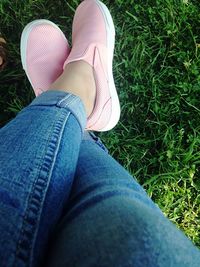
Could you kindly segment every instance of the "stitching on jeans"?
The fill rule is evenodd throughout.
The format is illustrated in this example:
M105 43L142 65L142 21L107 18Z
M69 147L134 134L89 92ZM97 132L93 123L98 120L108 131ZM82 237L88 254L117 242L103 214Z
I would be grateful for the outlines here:
M72 104L77 100L75 96L72 100L71 98L71 101L67 103L66 103L64 107L68 107L66 106L71 107Z
M58 104L61 104L69 98L70 98L71 95L67 95L67 96L60 100Z
M46 172L46 174L41 176L41 171L37 176L32 187L32 192L29 196L29 200L25 211L25 215L22 223L22 227L20 233L21 238L18 240L18 244L15 253L15 259L20 260L27 264L33 262L33 248L35 244L38 232L39 226L34 229L30 229L31 225L34 226L36 222L37 226L38 226L38 220L40 219L42 212L42 208L41 199L38 199L39 203L35 204L39 210L39 212L35 214L34 218L37 222L26 221L29 219L28 214L30 215L31 209L32 211L33 200L35 200L36 196L33 199L34 194L39 190L40 196L44 201L46 196L48 188L51 178L53 170L59 149L64 130L70 114L69 111L66 117L66 112L61 113L61 118L54 124L51 136L47 142L47 149L40 167L40 172L44 167L44 165L47 160L48 153L51 153L49 140L52 142L54 136L56 135L56 142L54 145L53 151L51 156L51 160L49 166L50 166ZM27 234L30 234L31 230L33 237L30 243L31 247L25 245L27 238ZM41 189L40 187L39 189L41 181L45 183L46 187L43 184ZM29 227L29 231L27 232L25 227ZM26 259L28 255L29 259Z
M82 132L82 134L84 130L82 125L81 123L80 112L77 113L79 114L74 114L76 113L72 112L73 107L72 105L77 102L77 106L80 102L81 104L81 99L74 95L70 95L71 97L71 99L61 107L66 108L66 106L73 115L74 116L75 116L80 126Z
M63 118L66 118L63 120L62 118L62 128L61 126L59 134L57 138L57 142L54 153L53 158L53 160L51 164L51 167L47 180L50 184L50 182L52 175L52 174L54 167L57 157L59 151L60 145L64 131L70 115L70 113L68 113L67 116L63 114ZM36 242L36 238L37 234L36 232L34 243ZM46 189L45 198L47 193L48 188L46 188ZM40 217L41 217L42 212L41 210ZM31 255L32 257L34 256L32 255ZM55 127L56 129L56 126Z
M72 105L76 102L78 103L76 104L81 103L81 100L75 96L73 96L72 100L68 103L66 103L64 107L68 107L68 108L73 115L77 120L80 126L82 132L83 134L84 128L83 130L83 125L81 123L80 113L79 111L76 115L73 111L72 113L73 106Z
M84 130L80 120L80 113L76 114L73 112L72 111L74 103L77 102L77 104L82 102L81 101L81 100L74 95L70 95L71 97L71 99L63 106L61 107L66 108L66 106L73 115L74 116L75 116L78 121L79 124L82 132L83 134L83 130Z
M68 102L64 104L64 107L69 106L72 101L74 100L74 96L72 96L68 101Z
M65 107L69 107L70 108L72 104L72 102L73 104L76 99L72 98L74 99L72 99L67 103L63 106Z
M58 106L59 105L63 104L61 103L68 99L71 95L67 95L67 96L63 98L63 99L58 102Z

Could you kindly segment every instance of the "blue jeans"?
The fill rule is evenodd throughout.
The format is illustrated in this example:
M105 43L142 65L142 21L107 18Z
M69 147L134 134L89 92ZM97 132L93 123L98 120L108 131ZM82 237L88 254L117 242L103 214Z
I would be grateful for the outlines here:
M17 117L0 130L0 267L45 266L51 267L68 266L82 266L123 267L127 266L144 267L168 266L179 267L196 267L200 265L200 252L185 235L166 219L160 210L151 200L142 188L128 172L108 154L102 143L84 132L86 121L85 111L81 100L76 96L59 91L49 91L39 96L27 107L20 112Z

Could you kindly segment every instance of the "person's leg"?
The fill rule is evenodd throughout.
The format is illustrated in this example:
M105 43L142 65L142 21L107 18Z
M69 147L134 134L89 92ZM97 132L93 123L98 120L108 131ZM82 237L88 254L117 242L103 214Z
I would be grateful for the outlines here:
M62 219L55 232L48 255L49 259L46 266L51 267L71 266L78 267L98 266L107 267L141 267L198 267L200 260L200 252L184 234L179 230L163 215L161 211L151 200L142 188L126 170L101 148L95 142L88 139L82 141L80 149L78 162L74 181L69 201Z
M55 233L55 237L52 241L52 245L48 254L49 260L46 266L56 267L63 266L86 266L119 267L123 266L148 267L164 266L183 267L198 267L200 260L200 253L184 235L168 220L164 216L157 206L150 200L144 191L130 175L111 157L93 142L86 140L81 143L78 163L74 182L69 202L64 211L63 218ZM94 108L87 122L87 128L91 130L105 131L111 129L118 122L120 110L112 74L112 61L114 45L114 25L108 9L99 0L85 0L80 4L75 13L73 24L72 42L73 46L69 56L64 65L67 69L68 64L81 61L88 63L93 69L95 81L96 95ZM90 82L89 88L93 88L94 83Z
M73 76L70 64L63 73L63 64L68 54L69 47L66 39L58 27L51 22L44 20L37 20L27 25L22 33L21 46L22 64L37 96L48 89L53 81L57 78L62 81L59 88L55 87L39 96L26 108L19 113L16 118L0 130L0 257L1 267L20 266L36 266L43 255L49 237L62 211L63 206L69 195L77 162L82 135L86 125L86 111L95 103L89 101L92 90L87 91L87 83L85 79L87 72L79 68L79 63L73 63ZM76 74L80 79L70 79ZM88 97L87 102L84 97L86 93Z
M63 204L69 195L76 166L82 134L86 121L83 104L79 98L73 95L63 92L53 91L49 91L36 98L32 103L18 114L17 117L0 130L0 241L1 247L0 249L1 267L18 266L35 266L39 256L41 256L49 235L58 219L62 210Z

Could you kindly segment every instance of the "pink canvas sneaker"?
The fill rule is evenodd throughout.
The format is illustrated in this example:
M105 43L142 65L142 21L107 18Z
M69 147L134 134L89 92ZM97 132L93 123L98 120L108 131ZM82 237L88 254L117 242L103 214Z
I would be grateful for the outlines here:
M36 20L28 24L24 29L22 33L20 47L22 64L28 78L32 86L36 96L47 90L52 83L62 74L63 70L63 65L70 52L70 48L67 40L63 33L56 24L50 21L41 19L43 20Z
M100 0L84 0L78 7L76 11L73 23L72 42L72 50L64 65L64 69L67 64L75 61L82 60L88 63L93 67L96 86L96 99L94 108L92 113L89 117L87 123L87 129L97 131L107 131L113 128L118 122L120 115L120 106L118 97L113 78L112 65L114 48L115 38L115 31L113 21L109 11L105 5Z

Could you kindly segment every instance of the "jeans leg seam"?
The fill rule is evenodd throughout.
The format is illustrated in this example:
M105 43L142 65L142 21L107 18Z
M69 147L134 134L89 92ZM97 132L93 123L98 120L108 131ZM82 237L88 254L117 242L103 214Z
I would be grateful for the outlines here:
M54 124L51 137L47 142L47 147L39 173L33 186L33 190L28 201L20 233L20 237L16 248L15 257L16 260L22 262L23 260L25 266L29 263L33 262L33 252L36 240L39 227L39 222L42 212L43 205L48 188L49 183L51 179L52 174L58 153L61 141L65 127L71 113L66 111L61 113L60 119ZM56 136L56 143L54 140ZM30 239L30 235L33 237ZM30 240L32 241L30 245Z
M65 107L69 107L70 109L70 105L71 105L78 99L74 98L70 100L71 101L67 103L63 106Z
M67 96L63 98L63 99L58 102L58 105L60 105L70 97L72 95L67 95Z

